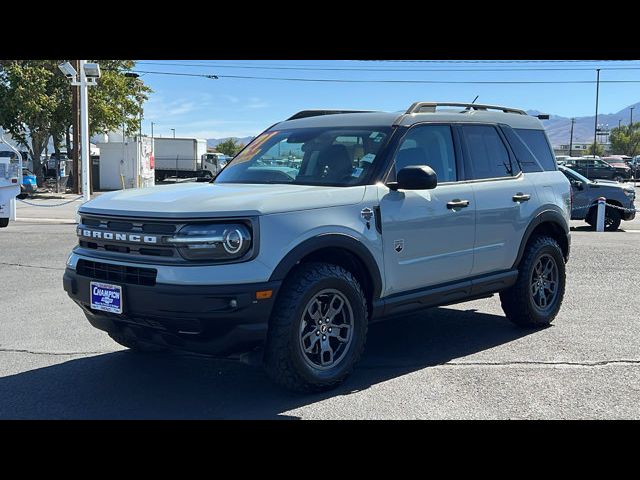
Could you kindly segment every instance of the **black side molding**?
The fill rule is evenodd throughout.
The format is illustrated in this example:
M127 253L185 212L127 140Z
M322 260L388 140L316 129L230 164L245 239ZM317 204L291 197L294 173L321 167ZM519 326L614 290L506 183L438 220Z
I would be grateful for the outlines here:
M431 307L441 306L482 297L501 291L511 286L516 282L518 271L514 269L497 273L430 287L405 293L396 294L376 301L374 307L374 313L371 320L376 320L386 316L408 313Z

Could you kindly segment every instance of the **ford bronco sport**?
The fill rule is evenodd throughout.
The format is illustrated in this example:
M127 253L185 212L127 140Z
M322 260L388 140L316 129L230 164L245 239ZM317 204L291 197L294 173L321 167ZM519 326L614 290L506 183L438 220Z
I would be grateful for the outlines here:
M95 327L106 331L116 342L139 352L173 349L219 356L243 356L263 363L269 376L282 386L299 391L317 391L334 387L348 376L361 355L370 322L426 308L491 296L498 292L507 319L524 327L546 327L558 313L565 291L565 264L569 255L570 183L557 167L540 120L513 108L474 104L418 102L402 113L330 111L303 111L267 129L242 150L212 182L162 186L106 193L80 206L77 233L79 242L68 258L63 287Z

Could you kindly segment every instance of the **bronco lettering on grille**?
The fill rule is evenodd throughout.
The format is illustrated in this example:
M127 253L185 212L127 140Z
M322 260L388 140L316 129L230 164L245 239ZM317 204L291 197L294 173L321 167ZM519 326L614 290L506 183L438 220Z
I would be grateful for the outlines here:
M129 234L95 230L83 228L78 228L77 232L78 236L82 237L98 239L136 243L158 244L158 236L149 235Z

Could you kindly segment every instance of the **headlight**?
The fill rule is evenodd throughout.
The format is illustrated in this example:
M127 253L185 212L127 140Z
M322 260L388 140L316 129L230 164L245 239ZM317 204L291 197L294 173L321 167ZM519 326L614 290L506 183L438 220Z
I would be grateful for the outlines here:
M185 259L194 260L216 260L221 261L237 259L245 255L250 248L252 239L250 230L246 225L239 223L219 223L214 224L196 224L184 226L174 237L168 238L167 242L174 245Z
M635 197L635 191L633 190L624 190L624 194L628 197Z

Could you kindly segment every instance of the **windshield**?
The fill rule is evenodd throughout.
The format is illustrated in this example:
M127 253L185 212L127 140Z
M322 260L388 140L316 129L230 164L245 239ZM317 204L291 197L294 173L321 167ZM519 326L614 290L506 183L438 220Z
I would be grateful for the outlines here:
M586 184L591 183L591 181L582 175L575 171L569 168L565 167L560 170L571 180L575 180L580 181Z
M214 183L255 183L259 184L284 183L303 185L351 186L365 182L380 150L385 143L390 133L390 127L360 128L356 127L344 128L323 127L269 131L259 136L234 158L216 178Z

